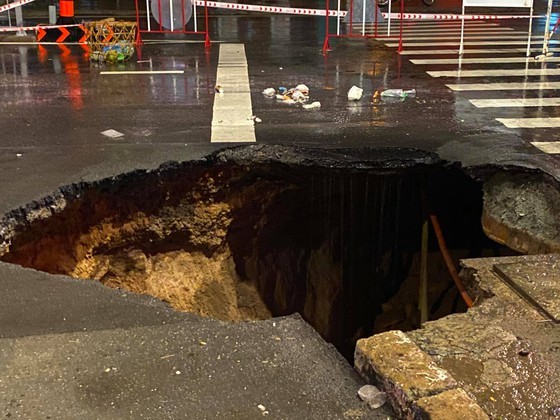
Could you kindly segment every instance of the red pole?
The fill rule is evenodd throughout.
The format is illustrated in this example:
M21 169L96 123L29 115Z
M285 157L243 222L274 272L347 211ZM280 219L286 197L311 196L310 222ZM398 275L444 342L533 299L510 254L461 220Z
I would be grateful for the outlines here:
M353 34L353 1L355 0L350 0L350 11L349 9L350 17L350 28L349 33L350 31L350 36L354 35Z
M140 17L138 0L135 0L136 14L136 24L137 22L136 29L136 44L141 44L142 42L141 38L140 25Z
M209 26L208 9L207 0L205 0L205 6L204 4L205 10L205 36L205 48L209 48L211 45L211 41L209 35Z
M325 20L326 18L325 25L325 38L323 46L323 54L325 54L329 51L331 51L331 49L329 43L329 15L330 5L329 0L326 0L326 15Z
M403 50L403 44L402 40L403 30L403 26L404 6L404 0L401 0L400 9L401 9L400 18L400 30L398 51L399 55Z
M162 22L163 21L162 16L162 9L161 0L158 0L158 9L159 17L160 25L159 23L160 29L160 31L163 31ZM172 15L170 18L173 19Z

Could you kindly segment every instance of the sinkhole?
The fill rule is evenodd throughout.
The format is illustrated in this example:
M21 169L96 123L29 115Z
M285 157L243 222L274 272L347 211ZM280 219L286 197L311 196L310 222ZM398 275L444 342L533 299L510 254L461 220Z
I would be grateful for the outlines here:
M194 312L202 316L231 321L257 320L299 312L322 336L350 359L357 339L391 329L408 330L419 327L418 294L422 226L428 212L437 214L453 259L504 254L509 250L487 239L481 227L482 193L479 185L459 169L428 153L410 149L378 149L318 150L279 146L248 146L221 150L203 159L182 163L168 163L153 171L138 171L90 183L74 184L7 216L1 260L44 271L98 281L108 286L148 294L168 302L177 310ZM428 251L428 301L431 320L466 309L446 269L434 235L430 233Z

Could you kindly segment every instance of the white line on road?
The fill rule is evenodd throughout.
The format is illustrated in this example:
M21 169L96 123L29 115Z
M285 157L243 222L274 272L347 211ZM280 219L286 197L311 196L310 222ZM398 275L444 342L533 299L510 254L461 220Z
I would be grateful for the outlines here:
M409 60L414 64L421 65L433 65L464 64L483 64L506 63L543 63L537 61L532 57L487 57L483 58L454 58L432 59L413 59ZM560 62L560 57L548 57L545 62Z
M512 32L516 30L512 28L502 27L497 27L483 28L477 27L479 28L465 28L464 33L503 33L507 31L507 33L522 33L528 36L527 32L520 31ZM409 28L403 27L403 33L416 33L424 35L425 34L437 34L444 33L453 34L461 32L460 27L455 28L439 29L419 29ZM400 33L400 25L391 25L391 31L393 32ZM387 32L387 27L378 27L378 32L382 31ZM366 27L367 32L374 32L374 27ZM361 25L358 25L358 26L361 31Z
M519 34L505 35L495 34L473 35L468 34L464 36L464 40L475 40L479 39L494 40L516 40L523 39L527 41L528 35L524 34ZM445 36L433 35L435 36L415 36L413 33L407 36L403 35L403 41L416 40L422 41L425 40L433 40L437 42L441 40L447 41L448 40L456 40L460 41L460 34ZM542 36L533 36L532 39L542 39L545 37L541 35Z
M214 102L211 138L211 142L256 142L254 122L251 118L252 114L252 106L245 49L243 44L220 44L216 83L224 90L224 94L216 93Z
M526 48L498 48L494 49L465 49L463 55L476 54L503 54L526 53ZM411 49L400 52L401 55L458 55L458 49L440 49L436 50L430 49L426 50L422 49L417 50ZM542 52L542 48L533 48L529 51L534 52L539 54ZM555 48L553 47L548 49L551 52L560 52L560 48Z
M492 108L515 107L535 107L558 106L560 105L560 98L557 97L553 98L525 98L503 99L473 99L469 101L478 108Z
M496 45L527 45L527 40L523 41L524 40L505 40L503 41L497 40L493 41L465 41L464 44L466 46L473 46ZM459 40L455 42L437 42L437 39L432 42L406 42L402 44L406 47L433 47L434 49L440 46L459 46L460 42ZM400 44L392 42L384 44L388 47L393 48L397 48ZM542 40L540 40L531 42L532 45L542 45ZM551 40L549 44L558 44L560 41L555 40Z
M530 82L520 83L516 82L514 83L484 83L476 84L478 83L468 84L447 84L446 86L454 91L482 91L515 90L539 90L560 89L560 82Z
M440 49L436 50L432 49L424 50L405 50L400 53L402 55L458 55L459 51L458 49ZM506 54L518 53L522 50L517 48L514 49L465 49L463 55L474 54ZM523 49L523 53L527 50Z
M545 68L547 69L499 69L477 70L464 70L442 71L427 71L428 74L433 77L505 77L528 76L553 76L560 75L560 68L552 69Z
M184 74L184 70L148 70L144 71L101 71L100 74L103 75L147 75L170 74Z
M502 123L508 128L555 128L560 127L560 117L550 117L548 118L496 118L496 120Z
M542 151L549 154L559 154L560 152L560 142L531 142L532 145L538 148Z

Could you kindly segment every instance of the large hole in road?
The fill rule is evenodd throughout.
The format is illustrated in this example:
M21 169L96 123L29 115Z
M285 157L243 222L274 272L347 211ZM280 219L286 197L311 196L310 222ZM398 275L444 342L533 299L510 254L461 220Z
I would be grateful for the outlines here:
M154 171L139 171L89 184L73 185L4 219L5 245L2 260L44 271L97 280L108 286L152 295L170 303L175 308L226 321L256 320L298 312L328 341L347 357L351 357L356 339L390 329L411 329L419 326L418 301L419 258L422 225L427 207L438 216L454 259L504 253L504 248L487 239L481 229L482 194L479 186L455 166L446 164L433 155L414 150L370 149L320 151L273 146L252 146L223 150L196 162L167 164ZM465 309L431 235L429 250L429 301L432 319Z

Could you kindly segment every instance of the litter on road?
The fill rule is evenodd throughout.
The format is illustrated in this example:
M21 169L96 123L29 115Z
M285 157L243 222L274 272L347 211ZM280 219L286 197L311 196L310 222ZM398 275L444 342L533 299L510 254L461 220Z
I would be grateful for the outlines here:
M348 100L351 101L356 101L360 100L363 94L363 89L356 86L352 86L352 87L348 92Z
M103 135L110 138L116 139L124 136L124 134L113 129L109 129L102 132L100 133Z
M407 90L399 89L388 89L381 92L381 97L395 97L399 98L414 97L416 96L416 90L414 89Z

